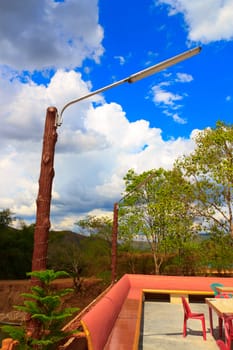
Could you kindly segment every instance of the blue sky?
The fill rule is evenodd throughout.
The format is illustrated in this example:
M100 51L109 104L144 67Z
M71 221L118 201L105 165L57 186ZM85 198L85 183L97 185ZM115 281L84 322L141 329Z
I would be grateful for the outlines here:
M154 168L163 167L169 169L177 158L192 151L194 147L193 136L197 130L215 126L217 119L232 124L233 48L233 0L195 0L146 0L142 1L74 0L55 1L51 0L1 0L0 5L0 101L1 105L0 152L0 209L9 208L28 223L35 221L36 203L44 122L47 106L55 105L60 111L66 102L129 76L134 73L197 46L203 47L201 53L154 75L132 84L125 84L70 107L64 112L62 125L58 130L55 160L55 174L51 212L51 224L54 229L75 229L74 222L87 214L98 215L111 213L114 202L120 199L124 188L123 177L131 167L138 173Z

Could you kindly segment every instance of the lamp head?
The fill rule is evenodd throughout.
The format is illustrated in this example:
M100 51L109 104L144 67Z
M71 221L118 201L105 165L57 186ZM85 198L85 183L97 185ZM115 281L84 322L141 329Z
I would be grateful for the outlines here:
M143 70L132 75L127 79L128 83L133 83L146 77L156 73L169 67L175 64L193 56L197 54L201 51L201 47L197 47L195 48L187 51L183 53L166 60L152 66Z

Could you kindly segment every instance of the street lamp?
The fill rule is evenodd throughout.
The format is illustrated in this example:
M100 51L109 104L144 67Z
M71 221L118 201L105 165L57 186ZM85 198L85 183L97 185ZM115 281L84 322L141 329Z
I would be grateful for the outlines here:
M106 86L90 93L84 96L71 101L64 106L59 114L56 107L49 107L47 110L44 131L41 164L41 168L39 180L39 188L36 202L37 206L36 217L36 221L34 235L34 247L32 261L32 271L46 270L47 261L48 239L48 235L50 227L50 211L52 191L52 183L54 175L54 162L55 146L57 139L57 134L56 130L58 126L61 126L62 122L62 116L67 107L75 103L76 103L124 83L133 83L148 76L158 72L197 54L202 50L199 46L195 48L187 51L162 62L138 72L126 78Z
M60 126L62 122L62 115L66 108L75 103L76 103L100 93L127 82L129 83L133 83L144 78L159 72L160 71L165 69L175 64L193 56L197 54L201 51L201 47L196 47L196 48L186 51L169 59L168 59L136 73L131 75L128 77L116 82L99 89L84 96L73 100L68 103L63 107L61 111L60 116L58 114L58 122L57 120L58 125L56 126Z

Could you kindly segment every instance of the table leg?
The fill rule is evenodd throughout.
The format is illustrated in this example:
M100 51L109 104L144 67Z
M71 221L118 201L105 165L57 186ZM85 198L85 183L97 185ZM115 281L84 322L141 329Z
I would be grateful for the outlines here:
M213 318L212 313L212 309L209 305L209 314L210 328L210 332L212 336L213 334Z
M224 330L225 328L225 321L220 317L218 318L219 326L219 336L222 337L222 333L223 323L224 321Z

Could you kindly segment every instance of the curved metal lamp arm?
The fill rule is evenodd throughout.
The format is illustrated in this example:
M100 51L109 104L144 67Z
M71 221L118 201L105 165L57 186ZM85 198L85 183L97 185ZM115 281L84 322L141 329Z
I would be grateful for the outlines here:
M79 102L83 100L91 97L95 95L105 91L109 89L124 83L128 81L126 80L129 78L126 78L111 84L99 89L89 93L89 94L86 95L71 101L66 104L62 109L60 113L60 115L58 115L58 122L57 126L61 126L62 122L62 116L65 110L71 105Z
M131 75L128 77L121 80L89 93L89 94L73 100L67 103L62 109L60 113L61 114L57 113L56 122L56 126L61 126L62 124L62 116L65 110L71 105L93 96L100 93L117 86L127 82L129 83L133 83L139 80L156 73L173 65L197 54L201 51L201 47L197 47L190 50L184 52L178 55L166 60L152 66L136 73Z

